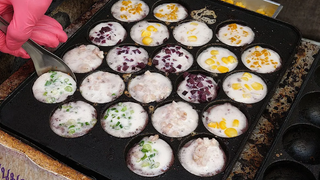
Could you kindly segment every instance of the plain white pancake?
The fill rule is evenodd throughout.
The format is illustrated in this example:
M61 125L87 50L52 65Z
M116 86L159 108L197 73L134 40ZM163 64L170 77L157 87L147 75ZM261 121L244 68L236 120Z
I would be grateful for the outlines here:
M119 0L112 6L111 11L113 17L121 21L126 22L131 22L138 21L146 17L149 12L149 8L147 4L140 0Z
M126 31L120 23L116 22L103 22L105 23L100 23L90 30L89 34L89 38L91 42L99 46L113 46L122 42L125 38L127 34Z
M62 105L58 108L55 110L50 119L50 127L53 131L55 133L60 136L68 138L73 138L82 136L88 133L95 125L97 121L97 113L94 107L91 105L85 102L81 101L76 101L74 102L69 102Z
M244 52L241 57L243 64L248 68L253 71L260 73L269 73L273 72L277 70L281 67L281 59L278 53L275 52L275 51L268 48L264 48L260 46L254 46L244 51Z
M36 99L41 102L50 104L53 103L58 103L63 101L67 99L68 96L73 95L76 90L77 86L75 80L70 76L68 74L57 71L50 71L48 72L43 74L37 78L37 79L34 83L32 88L33 94Z
M102 118L101 119L101 124L103 129L108 133L113 136L122 138L131 137L138 134L139 133L144 129L147 124L148 120L148 115L147 113L140 104L131 102L119 102L109 107L104 113Z
M223 171L226 165L226 158L225 154L220 145L218 141L213 138L212 139L206 138L199 138L190 141L181 148L178 154L179 159L183 167L189 172L195 175L203 177L208 177L213 176Z
M106 60L110 68L118 72L123 73L129 73L136 72L142 69L147 65L148 61L148 52L142 48L141 47L129 46L123 46L121 47L116 47L110 50L107 55Z
M157 108L154 112L152 116L152 123L155 129L162 134L169 137L181 137L185 136L189 134L195 130L198 124L198 114L196 110L192 108L192 106L187 103L183 102L177 102L173 101L173 102L162 106Z
M100 51L100 49L94 45L81 45L77 47L76 47L69 51L63 56L63 60L70 68L74 73L86 73L94 70L100 66L104 57L104 55L103 51Z
M226 103L222 104L214 105L208 108L203 114L202 120L205 127L212 133L220 137L229 138L238 136L242 134L247 130L248 126L248 122L246 117L238 108L234 106L229 103Z
M192 21L188 22L182 23L175 27L173 31L173 35L176 40L177 41L184 45L189 46L202 46L209 42L212 38L213 36L213 32L205 23L198 21Z
M107 72L99 71L97 71L87 76L82 82L80 86L80 91L82 96L87 100L94 103L105 103L110 102L122 95L125 87L125 85L121 77L118 75Z
M147 103L155 101L159 102L167 98L170 94L172 90L172 86L171 82L169 78L162 75L163 74L148 72L150 71L147 71L142 75L137 76L130 81L128 86L128 90L131 96L138 101L143 103Z
M168 28L164 25L160 23L151 22L145 21L141 21L137 23L131 28L130 34L131 38L137 43L141 45L150 46L158 46L162 44L169 39L169 33Z
M231 23L233 24L224 25L226 26L221 27L216 35L219 40L224 43L231 46L245 46L243 45L250 44L254 39L255 35L251 28L247 26L239 25L241 24Z
M128 151L127 158L127 165L130 170L139 175L146 177L154 177L162 174L166 172L170 167L173 163L174 159L173 152L170 146L164 140L160 139L158 135L154 135L156 136L145 137L137 144Z
M267 92L267 86L263 80L258 76L254 74L246 72L238 72L228 76L224 81L223 84L223 89L227 96L236 101L249 104L258 102L260 101L266 96Z
M237 67L238 63L237 57L234 53L229 50L225 48L219 47L209 47L200 53L200 54L197 59L197 63L198 63L200 67L209 72L216 73L225 73L229 72L233 70Z
M193 57L191 53L179 46L175 45L168 45L164 47L163 47L160 52L157 53L154 57L152 61L156 68L160 70L160 71L172 73L177 73L185 71L191 67L193 63Z
M177 3L165 3L156 7L153 12L155 18L165 22L176 22L180 21L184 19L188 16L188 12L187 12L186 8L181 5Z

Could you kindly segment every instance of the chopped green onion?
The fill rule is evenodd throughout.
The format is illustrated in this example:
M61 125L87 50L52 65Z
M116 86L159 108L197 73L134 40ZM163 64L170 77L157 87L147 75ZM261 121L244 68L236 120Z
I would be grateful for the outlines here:
M152 150L152 146L149 144L144 144L143 146L143 150L144 149L148 151L151 151Z
M123 112L125 112L127 109L127 107L125 106L120 110Z
M143 167L147 167L150 166L150 163L148 162L144 162L140 165Z
M70 79L66 78L65 77L64 82L68 82L69 80Z
M67 86L63 89L68 92L72 92L73 88L71 86Z
M139 146L143 146L144 145L144 141L141 141L139 144Z
M142 161L146 159L147 157L147 155L145 153L144 155L141 159Z
M48 86L52 84L52 81L46 81L45 86Z
M47 91L42 94L45 96L49 93Z
M75 129L70 129L69 132L70 134L74 134L75 133Z
M76 125L72 125L67 128L69 129L76 127L74 126Z

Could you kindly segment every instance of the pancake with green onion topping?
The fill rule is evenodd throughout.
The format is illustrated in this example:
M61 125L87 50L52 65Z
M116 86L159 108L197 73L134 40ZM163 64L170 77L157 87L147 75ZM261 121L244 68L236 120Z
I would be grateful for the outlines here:
M41 102L50 104L54 103L58 103L63 101L67 99L68 96L73 95L76 89L76 83L72 77L65 73L64 73L57 71L50 71L46 73L45 73L38 77L38 78L34 83L32 88L33 94L36 99Z
M84 135L86 134L93 128L97 121L97 113L94 107L91 105L85 102L81 101L75 101L77 102L72 102L66 103L60 106L55 110L50 119L50 126L53 131L53 132L62 137L71 138L79 137Z
M166 172L170 167L173 163L174 159L173 152L170 146L164 140L160 139L158 135L148 137L144 137L140 142L130 149L127 155L127 165L130 170L139 175L147 177L154 177L162 174Z
M101 124L104 130L108 133L113 136L122 138L131 137L138 134L139 133L144 129L147 124L148 120L148 115L147 113L140 104L131 102L119 102L109 107L104 113L102 118L101 119Z

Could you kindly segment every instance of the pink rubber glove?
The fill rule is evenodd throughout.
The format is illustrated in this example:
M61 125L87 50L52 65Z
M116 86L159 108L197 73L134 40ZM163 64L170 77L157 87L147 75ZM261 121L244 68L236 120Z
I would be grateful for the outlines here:
M22 44L26 42L29 38L41 45L49 47L57 47L60 42L64 42L67 40L67 36L62 27L57 21L50 17L44 15L50 4L51 4L52 0L0 0L0 15L6 20L10 23L7 30L7 34L0 32L0 51L19 57L26 58L30 58L26 51L21 48Z

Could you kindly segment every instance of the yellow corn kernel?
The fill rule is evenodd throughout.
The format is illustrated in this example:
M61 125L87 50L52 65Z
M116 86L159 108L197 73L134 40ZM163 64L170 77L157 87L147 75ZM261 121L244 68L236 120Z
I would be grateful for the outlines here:
M211 68L212 69L214 70L217 69L217 65L212 65Z
M224 121L226 121L226 119L224 118L221 119Z
M263 90L263 85L257 82L255 82L251 84L251 87L255 90Z
M197 41L197 36L188 36L188 40L189 42L193 42Z
M228 56L227 59L229 63L235 63L236 61L235 57L231 56Z
M219 126L219 127L223 130L227 129L226 122L224 121L220 121Z
M217 50L212 50L210 51L211 55L218 55L219 53L219 51Z
M250 91L253 89L247 84L243 85Z
M127 6L132 2L130 1L124 1L126 0L122 1L122 5Z
M234 118L232 125L232 127L238 127L239 125L239 120L235 119Z
M216 122L210 122L209 124L208 122L208 127L215 128L219 127L218 126L218 123Z
M208 65L211 65L215 63L215 61L213 59L209 58L204 62Z
M213 59L216 60L218 58L214 55L210 57Z
M155 13L155 16L159 18L163 18L161 17L165 16L160 13Z
M242 94L243 98L251 98L251 94L243 94L243 96Z
M231 28L231 30L236 30L237 28L237 24L235 23L231 23L233 24L230 24L227 26Z
M142 39L142 43L145 45L150 45L152 43L153 39L150 37L145 37Z
M191 22L190 25L198 26L197 25L199 24L196 22Z
M152 31L156 32L157 30L158 29L153 26L151 25L146 28L148 31Z
M236 90L240 89L241 88L241 84L239 83L233 83L232 86L233 89Z
M236 129L232 128L228 128L224 131L225 133L228 137L234 137L238 135L238 133Z
M229 69L226 67L224 66L220 66L217 68L219 72L224 73L229 72Z
M251 78L252 78L252 75L249 73L244 73L241 78L242 80L247 81Z
M221 59L223 63L224 62L225 64L229 64L229 62L227 58L226 57L222 57Z
M142 34L141 32L141 37L147 37L151 36L151 32L149 31L143 30Z

